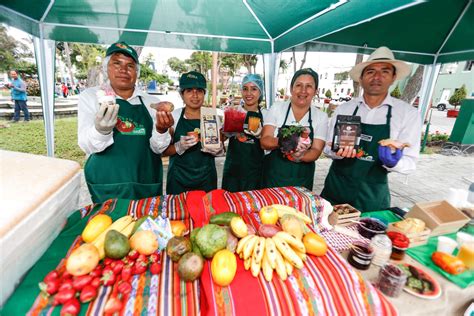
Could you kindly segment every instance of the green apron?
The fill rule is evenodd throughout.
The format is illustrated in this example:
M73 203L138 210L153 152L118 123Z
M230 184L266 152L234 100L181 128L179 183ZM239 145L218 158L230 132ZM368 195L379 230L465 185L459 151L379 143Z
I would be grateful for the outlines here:
M363 157L352 159L347 159L333 160L327 177L325 183L321 196L328 200L333 204L347 203L362 211L374 211L386 209L390 207L390 196L388 184L387 170L382 165L378 157L378 143L380 140L390 138L390 123L392 108L389 104L386 119L386 123L381 125L367 124L361 123L361 141L360 146L364 153ZM358 105L354 111L353 116L357 113L359 107Z
M290 161L284 157L280 149L276 149L264 157L263 170L262 187L264 188L288 186L301 186L305 187L309 190L313 190L313 184L315 168L315 162L302 162L298 163ZM314 133L312 125L311 110L310 106L308 120L310 131L310 138L313 142ZM290 103L287 110L284 122L281 128L286 127L286 123L291 107L291 103Z
M243 133L241 134L230 138L223 170L222 189L232 192L246 191L260 189L260 184L262 176L262 169L264 154L264 152L260 145L260 140L257 138ZM258 117L260 117L261 123L263 126L263 117L261 112L258 108ZM248 115L246 119L248 121Z
M217 174L215 164L215 157L207 153L201 152L201 141L197 144L190 148L181 155L176 154L170 157L167 179L166 190L167 194L179 194L186 191L197 190L203 190L207 192L217 188ZM187 135L187 132L193 131L196 128L200 128L200 119L189 120L184 118L184 108L183 108L174 133L173 139L173 143L179 142L182 135Z
M155 196L162 194L162 168L161 155L156 154L151 150L149 142L152 134L153 121L140 96L140 104L133 105L123 99L116 99L119 105L118 120L113 132L114 143L102 152L93 154L88 159L84 168L85 178L94 203L99 203L111 198L138 199Z

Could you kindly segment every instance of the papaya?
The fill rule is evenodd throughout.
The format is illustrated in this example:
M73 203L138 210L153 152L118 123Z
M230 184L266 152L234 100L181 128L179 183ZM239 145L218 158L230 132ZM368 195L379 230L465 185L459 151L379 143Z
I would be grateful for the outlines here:
M109 216L104 214L100 214L95 216L88 222L82 233L82 238L86 243L90 243L93 241L104 231L112 224L112 218Z
M107 257L114 259L120 259L124 257L129 253L130 249L130 245L127 237L119 232L115 230L111 230L107 232L105 237L104 250Z

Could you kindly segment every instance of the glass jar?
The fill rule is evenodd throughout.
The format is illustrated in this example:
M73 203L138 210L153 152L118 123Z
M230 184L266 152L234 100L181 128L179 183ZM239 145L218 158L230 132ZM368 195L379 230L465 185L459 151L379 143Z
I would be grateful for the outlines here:
M403 260L407 249L408 249L409 245L409 240L407 236L401 233L392 231L387 233L387 234L390 239L392 243L392 252L390 258L394 260Z
M370 266L372 259L374 255L374 251L372 247L368 244L356 241L352 245L348 257L348 262L354 267L360 270L367 270Z
M383 293L388 296L395 298L399 296L402 291L407 279L407 275L400 268L395 265L391 264L387 264L382 267L379 273L377 283L377 288Z
M374 252L374 256L372 260L372 263L378 266L382 266L386 264L390 258L392 251L392 243L389 237L383 234L380 234L373 237L370 244L373 248Z

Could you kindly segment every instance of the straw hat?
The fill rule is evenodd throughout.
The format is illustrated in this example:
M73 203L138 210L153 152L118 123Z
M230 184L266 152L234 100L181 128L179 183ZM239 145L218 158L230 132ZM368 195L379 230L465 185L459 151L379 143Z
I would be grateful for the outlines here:
M405 62L395 59L393 53L389 48L383 46L376 49L369 57L366 61L358 64L353 67L349 73L351 78L355 81L359 82L362 72L369 64L384 62L392 64L396 69L396 79L399 80L404 78L410 74L412 67Z

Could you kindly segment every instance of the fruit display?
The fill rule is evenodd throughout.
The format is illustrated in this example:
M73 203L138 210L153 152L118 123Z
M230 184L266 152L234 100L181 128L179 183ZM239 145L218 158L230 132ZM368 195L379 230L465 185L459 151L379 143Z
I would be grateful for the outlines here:
M156 235L152 231L146 230L141 230L134 233L130 239L130 247L135 250L136 250L141 254L145 255L149 255L153 253L157 250L159 245Z
M173 237L173 238L169 240L167 245L166 252L173 262L177 262L183 255L191 251L192 247L191 243L189 239L185 237Z
M200 255L193 252L187 252L179 259L178 264L178 274L181 279L187 282L196 280L202 273L204 265L204 259Z
M107 234L107 232L111 230L115 230L119 232L126 231L124 230L128 231L125 233L127 233L132 230L135 224L135 222L131 216L125 216L116 220L95 239L91 243L98 249L100 257L101 260L105 257L105 251L104 247L105 243L105 238Z
M112 218L109 216L104 214L100 214L95 216L88 222L88 223L82 233L82 238L84 242L89 243L93 241L105 230L112 224Z
M221 286L226 286L230 284L234 278L237 270L237 263L235 255L227 249L224 249L217 252L214 256L211 263L211 269L212 277L215 283Z
M170 220L171 230L174 236L183 236L189 233L185 224L181 221L171 221Z
M106 235L104 245L104 250L106 257L114 259L120 259L124 257L129 253L130 249L130 245L127 236L126 236L115 230L109 230Z
M99 261L99 252L97 248L92 244L87 243L82 245L73 251L68 258L66 265L66 269L70 274L75 276L79 276L87 274L93 270L97 265Z
M328 248L326 242L323 237L320 236L313 232L309 232L303 236L303 243L305 247L307 253L317 256L324 256L326 253Z
M209 259L213 257L215 253L222 249L226 248L227 242L227 234L225 229L215 224L209 224L202 227L198 233L196 237L196 243L199 248L201 253L205 258Z

